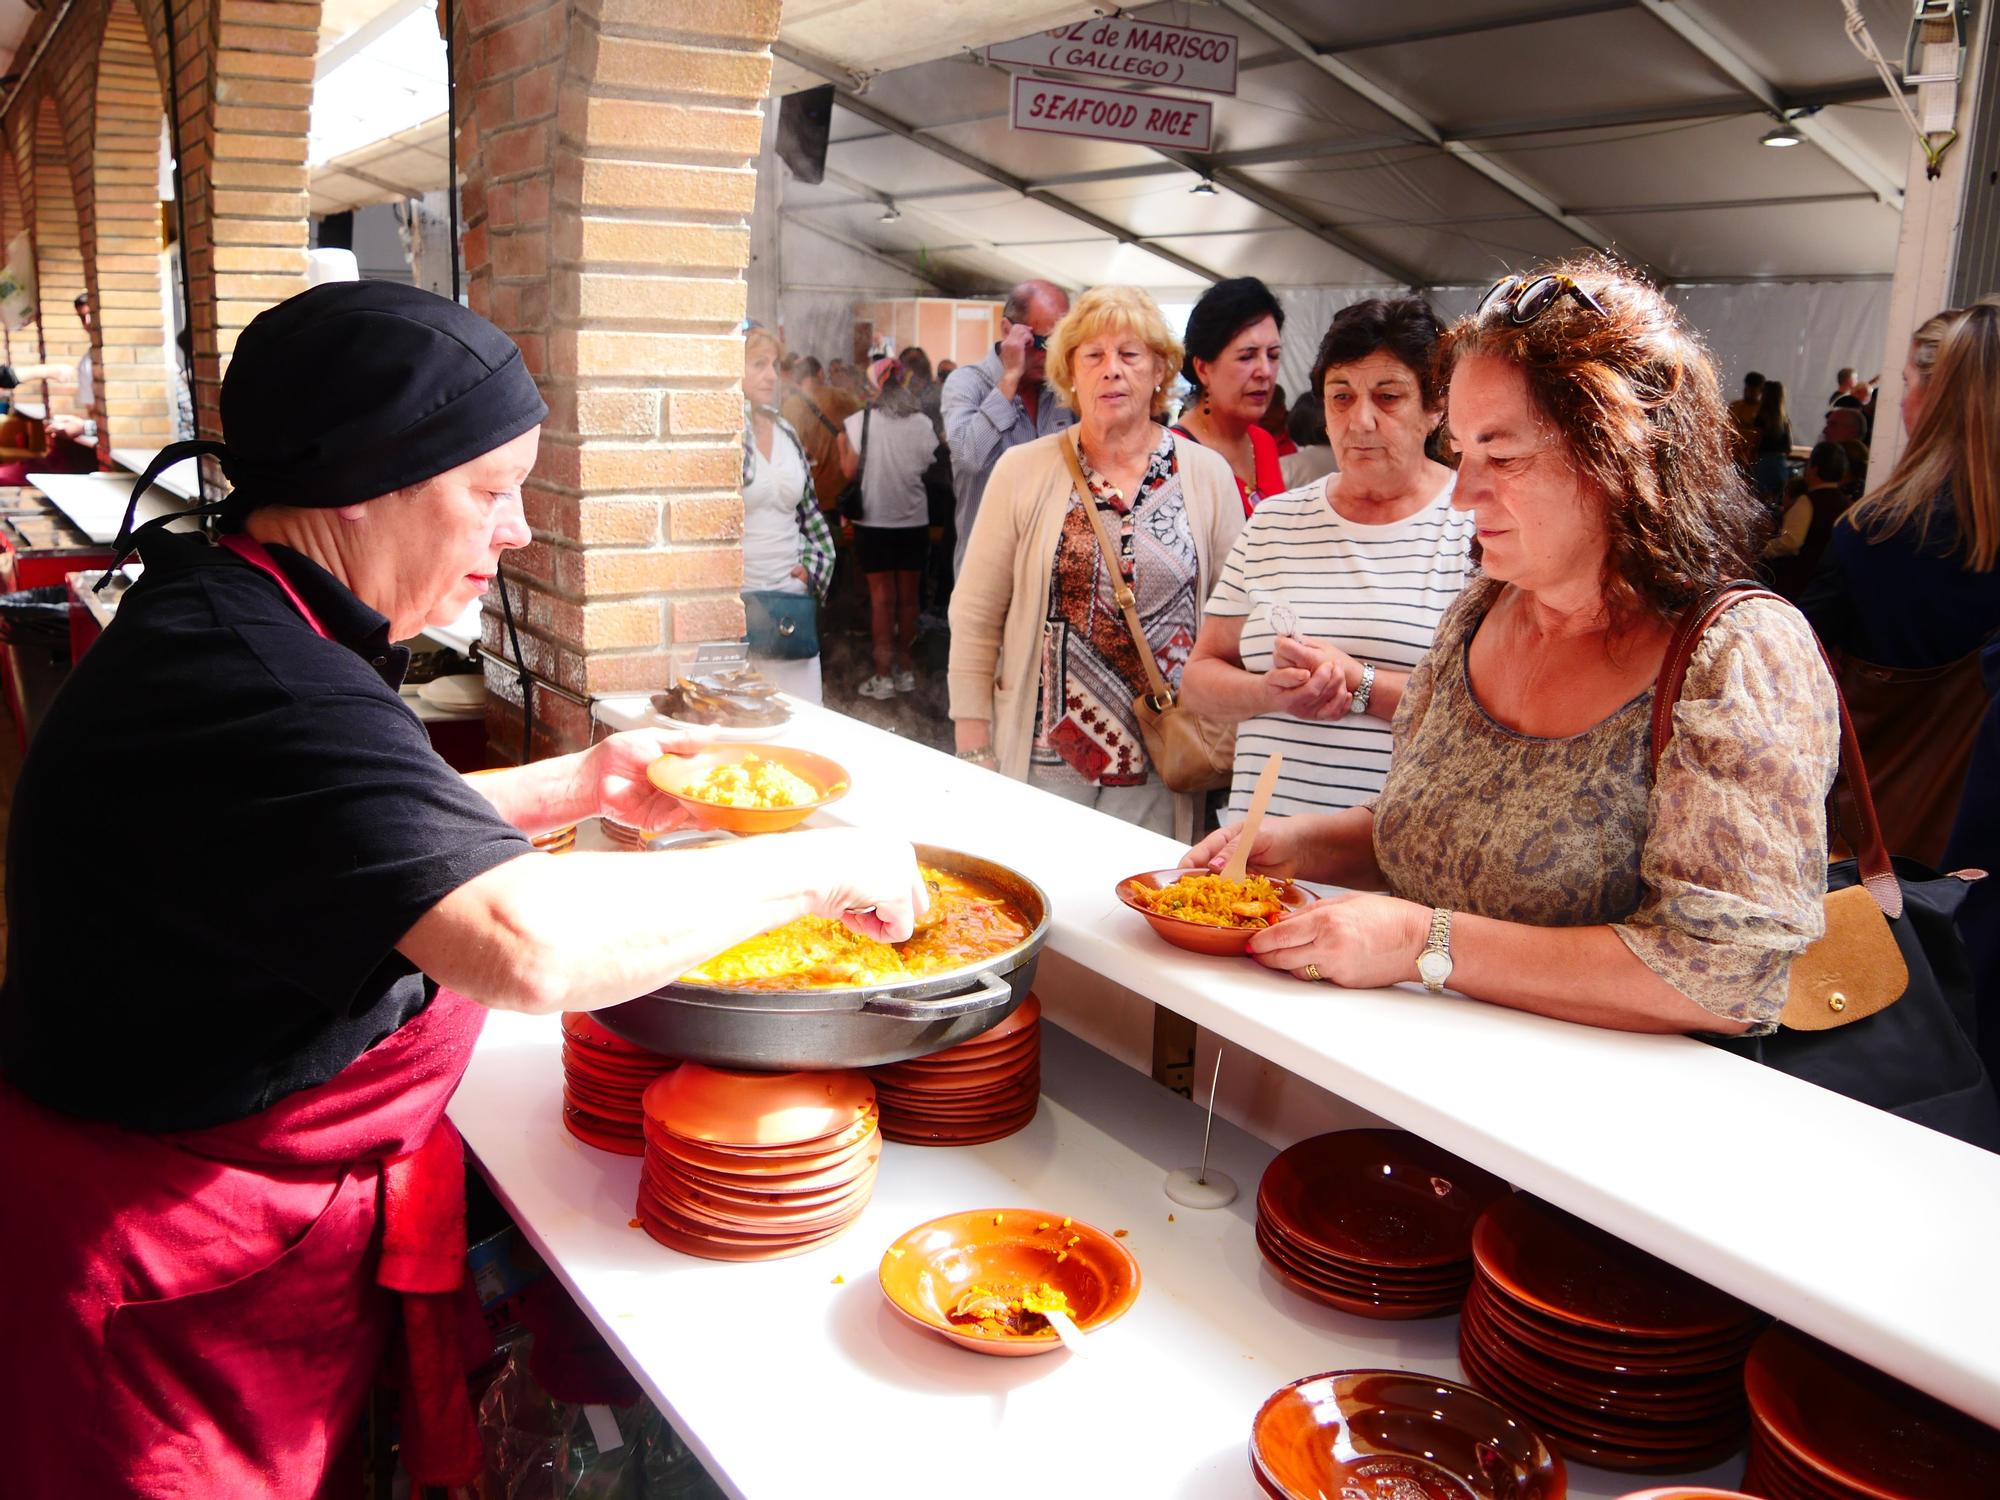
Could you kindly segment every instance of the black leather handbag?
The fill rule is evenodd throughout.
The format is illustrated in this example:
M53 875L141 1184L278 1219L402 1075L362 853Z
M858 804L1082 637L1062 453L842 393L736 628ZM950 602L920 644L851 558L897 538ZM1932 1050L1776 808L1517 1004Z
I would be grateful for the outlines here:
M1855 814L1857 856L1829 866L1826 934L1794 962L1791 989L1777 1032L1758 1037L1703 1037L1719 1047L1988 1150L2000 1152L2000 1099L1979 1054L1973 975L1954 917L1970 885L1910 860L1890 858L1884 843L1853 721L1841 700L1842 769ZM1662 667L1653 709L1651 755L1654 766L1672 734L1672 708L1679 699L1688 662L1707 627L1729 607L1753 598L1783 599L1759 585L1738 582L1686 611Z
M865 512L863 485L869 425L873 407L872 403L864 409L856 472L853 478L842 490L837 499L837 507L840 515L850 522L859 524L862 520Z

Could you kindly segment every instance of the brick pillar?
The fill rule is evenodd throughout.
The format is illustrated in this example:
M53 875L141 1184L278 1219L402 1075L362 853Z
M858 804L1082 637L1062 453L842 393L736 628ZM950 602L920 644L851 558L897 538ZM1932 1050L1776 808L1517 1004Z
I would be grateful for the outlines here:
M589 739L589 715L578 699L661 687L699 643L741 638L741 338L755 165L779 0L455 0L464 250L470 303L517 339L552 408L525 500L537 541L508 562L528 666L561 693L537 693L538 753L578 747ZM519 700L512 677L494 667L489 731L507 758L519 753ZM498 601L489 599L483 629L488 648L504 651Z
M123 446L155 449L173 439L173 389L167 351L166 302L161 270L162 233L159 164L165 118L158 73L145 31L129 0L116 0L108 12L96 78L92 208L99 356L98 399L111 440Z

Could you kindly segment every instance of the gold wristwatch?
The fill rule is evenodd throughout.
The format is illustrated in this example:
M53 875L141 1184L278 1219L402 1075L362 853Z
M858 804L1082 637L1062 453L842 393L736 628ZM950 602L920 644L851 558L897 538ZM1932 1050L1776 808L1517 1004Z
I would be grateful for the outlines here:
M1451 912L1443 907L1433 910L1427 945L1417 958L1417 968L1419 976L1426 989L1434 993L1442 991L1450 979L1453 969L1450 947Z

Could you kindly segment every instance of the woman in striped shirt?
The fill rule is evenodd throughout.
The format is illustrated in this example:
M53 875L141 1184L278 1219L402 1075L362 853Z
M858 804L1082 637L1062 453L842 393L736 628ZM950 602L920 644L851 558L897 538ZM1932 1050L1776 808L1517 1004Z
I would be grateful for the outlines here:
M1340 472L1262 501L1238 539L1218 580L1182 683L1185 704L1204 715L1239 723L1230 808L1239 815L1272 752L1285 758L1270 810L1286 815L1337 811L1367 801L1381 790L1390 757L1390 724L1410 670L1429 648L1439 618L1460 591L1470 566L1471 520L1451 509L1453 472L1426 456L1426 442L1438 424L1441 401L1431 382L1431 355L1442 330L1429 306L1417 298L1363 301L1339 312L1321 343L1313 372Z

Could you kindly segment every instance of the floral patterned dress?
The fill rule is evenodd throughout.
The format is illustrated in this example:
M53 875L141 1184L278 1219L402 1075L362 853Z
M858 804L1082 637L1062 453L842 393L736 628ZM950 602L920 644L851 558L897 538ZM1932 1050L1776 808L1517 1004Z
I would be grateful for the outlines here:
M1149 777L1148 762L1131 702L1149 686L1091 521L1073 495L1056 548L1043 640L1040 692L1030 766L1038 779L1106 787L1143 785ZM1164 433L1131 500L1082 460L1090 491L1119 550L1118 568L1136 594L1141 622L1161 673L1177 688L1198 625L1197 556L1170 432Z
M1771 1031L1785 1002L1791 959L1822 933L1827 853L1825 803L1839 760L1836 695L1808 625L1791 607L1764 599L1736 605L1710 627L1691 660L1656 777L1649 766L1651 688L1582 734L1563 738L1525 736L1496 722L1479 703L1466 670L1470 643L1502 585L1476 578L1441 620L1432 650L1411 676L1394 723L1394 758L1374 813L1375 855L1392 893L1407 900L1540 927L1609 924L1645 965L1684 996L1719 1016L1749 1023L1752 1034Z

